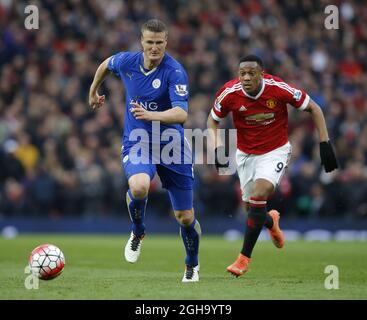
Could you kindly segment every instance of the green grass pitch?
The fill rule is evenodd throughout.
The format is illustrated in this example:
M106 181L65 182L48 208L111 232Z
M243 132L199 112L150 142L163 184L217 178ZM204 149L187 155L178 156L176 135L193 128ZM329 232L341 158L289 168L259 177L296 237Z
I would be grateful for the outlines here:
M229 242L218 236L202 236L200 252L200 261L201 267L199 283L182 283L184 250L179 236L165 236L149 235L145 238L140 259L137 264L129 264L123 260L123 249L128 235L115 236L105 235L39 235L23 235L11 240L0 239L0 299L122 299L126 300L165 299L173 300L196 299L240 300L257 299L367 299L367 242L288 242L282 250L275 248L271 242L259 242L255 249L249 271L242 277L236 279L225 271L227 265L233 262L238 253L243 241ZM23 284L27 276L24 272L28 257L33 248L43 243L51 243L60 247L65 254L66 264L64 271L58 278L50 281L40 281L38 290L27 290ZM324 282L328 274L324 273L326 265L337 265L339 272L339 290L325 290Z

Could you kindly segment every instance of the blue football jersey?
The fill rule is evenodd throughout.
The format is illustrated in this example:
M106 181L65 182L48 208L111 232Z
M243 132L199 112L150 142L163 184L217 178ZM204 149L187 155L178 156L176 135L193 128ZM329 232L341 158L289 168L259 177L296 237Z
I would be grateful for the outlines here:
M112 56L108 64L108 69L116 75L122 80L126 90L126 104L124 124L123 144L126 149L130 147L136 142L128 138L134 129L144 129L150 136L151 142L158 141L156 136L153 140L152 133L152 122L148 122L143 120L136 120L130 110L132 107L131 102L137 103L149 111L163 111L178 106L188 112L188 101L189 91L187 74L183 67L176 60L166 53L160 65L151 70L144 69L143 56L143 52L121 52ZM160 124L160 134L167 129L175 129L183 142L184 132L182 124ZM159 138L160 144L165 144L169 141L162 141ZM145 140L142 136L140 141Z

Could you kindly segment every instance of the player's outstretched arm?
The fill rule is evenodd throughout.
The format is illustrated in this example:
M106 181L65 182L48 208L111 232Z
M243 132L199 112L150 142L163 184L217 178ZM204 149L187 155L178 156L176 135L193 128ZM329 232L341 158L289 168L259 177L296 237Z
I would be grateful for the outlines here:
M226 155L225 147L220 134L216 134L219 128L219 122L214 119L210 113L207 120L208 136L208 147L213 148L214 146L215 152L215 165L218 172L220 168L227 168L229 167L229 163L228 158L224 158L228 155Z
M207 121L207 125L209 136L208 135L209 139L208 141L209 143L209 147L216 149L217 147L222 146L223 146L223 142L221 139L220 135L217 134L217 130L219 129L220 123L214 119L210 113L209 114Z
M132 101L131 105L134 106L130 110L133 114L137 120L152 121L159 121L164 124L182 124L186 121L187 117L187 112L179 107L174 107L165 111L149 111L144 108L138 104Z
M99 108L104 104L105 100L105 95L99 96L97 92L101 84L105 78L109 73L107 66L110 59L110 57L109 57L101 63L97 70L95 74L94 79L91 85L89 93L89 106L94 110Z
M311 99L308 105L305 109L306 112L310 112L312 116L313 120L318 131L320 143L320 150L321 164L323 165L326 172L330 172L338 168L338 165L332 145L329 139L327 128L324 116L322 111L320 107Z

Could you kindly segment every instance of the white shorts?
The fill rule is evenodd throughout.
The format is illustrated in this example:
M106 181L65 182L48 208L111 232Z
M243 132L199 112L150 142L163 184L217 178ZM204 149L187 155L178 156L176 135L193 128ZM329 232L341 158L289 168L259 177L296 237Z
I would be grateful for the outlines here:
M250 198L253 182L261 178L270 181L274 186L275 189L280 181L286 169L290 159L292 149L291 144L288 142L280 147L267 153L261 155L247 154L237 149L236 155L237 169L241 187L243 201L248 202Z

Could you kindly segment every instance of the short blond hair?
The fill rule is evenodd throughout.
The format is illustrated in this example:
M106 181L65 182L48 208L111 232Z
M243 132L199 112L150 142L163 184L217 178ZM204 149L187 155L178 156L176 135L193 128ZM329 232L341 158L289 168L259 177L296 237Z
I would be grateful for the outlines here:
M160 20L156 19L151 19L144 23L141 28L141 37L143 34L143 32L148 30L149 31L157 33L164 32L166 33L166 36L168 36L168 30L166 24Z

